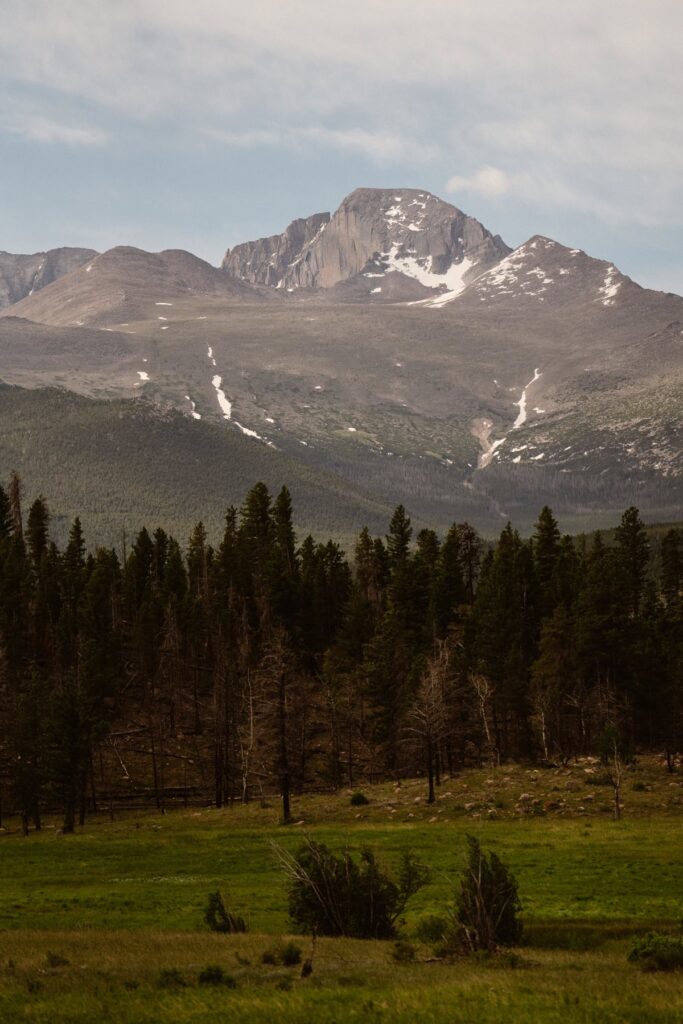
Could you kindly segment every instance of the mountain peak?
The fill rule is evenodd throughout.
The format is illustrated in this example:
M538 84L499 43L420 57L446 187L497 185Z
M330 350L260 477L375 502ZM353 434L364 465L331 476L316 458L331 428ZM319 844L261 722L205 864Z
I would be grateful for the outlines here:
M413 188L384 189L360 187L347 195L331 218L327 213L293 223L283 235L240 245L227 253L222 268L232 275L266 283L289 292L343 287L349 298L417 299L446 293L455 295L472 279L511 252L504 242L473 218L427 191Z
M563 304L579 300L600 304L606 307L617 306L633 289L642 290L629 278L620 272L614 264L588 256L583 250L568 247L544 235L536 234L510 253L496 265L480 276L471 288L471 297L481 302L521 301L543 303L552 298L554 303Z

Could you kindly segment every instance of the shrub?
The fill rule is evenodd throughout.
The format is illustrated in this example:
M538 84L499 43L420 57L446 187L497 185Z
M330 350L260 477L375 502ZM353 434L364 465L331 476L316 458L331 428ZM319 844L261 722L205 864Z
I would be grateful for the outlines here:
M370 801L368 799L362 792L354 792L350 799L351 806L363 806L368 805Z
M396 922L411 896L425 884L428 872L408 854L403 856L397 881L393 879L380 867L371 849L363 850L357 863L347 851L338 856L322 844L310 840L293 856L275 846L281 865L290 878L289 909L292 920L304 930L322 935L385 939L394 937Z
M646 971L666 971L683 970L683 937L652 933L640 939L631 950L628 957L629 961L637 963Z
M198 979L199 983L205 985L222 985L231 988L236 988L236 980L231 976L226 974L222 967L218 965L209 965L200 972Z
M468 855L466 867L461 879L460 890L456 898L455 917L456 927L465 948L472 952L480 950L493 951L499 946L510 946L518 944L522 933L522 924L518 917L521 908L515 879L507 868L493 852L487 856L476 839L468 835Z
M70 961L62 955L49 951L46 955L46 963L49 968L56 968L69 965Z
M416 938L420 941L431 945L442 942L449 931L451 924L446 918L435 915L424 915L418 922L414 931Z
M209 894L204 914L204 920L212 931L231 934L244 932L248 930L247 925L243 918L232 914L227 907L223 896L220 890Z
M413 962L416 957L416 949L414 945L406 939L397 939L394 943L392 951L392 957L395 962L403 964Z
M586 776L584 781L587 786L602 786L607 787L612 786L612 779L609 773L605 771L601 771Z
M290 941L290 942L284 944L280 949L280 961L283 966L293 966L298 964L301 962L302 952L301 948L295 943Z
M181 972L176 968L165 968L160 971L157 981L157 987L164 989L169 989L186 987L186 982Z
M270 965L280 964L284 966L293 966L301 963L302 952L301 948L295 943L291 941L290 942L278 944L267 948L262 955L261 960L263 964Z

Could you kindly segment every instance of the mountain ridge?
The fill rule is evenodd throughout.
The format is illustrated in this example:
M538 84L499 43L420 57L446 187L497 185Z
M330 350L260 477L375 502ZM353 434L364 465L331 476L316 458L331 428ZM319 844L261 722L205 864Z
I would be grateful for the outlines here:
M352 488L365 488L384 507L403 502L419 520L444 528L454 517L490 525L510 516L523 527L543 499L568 521L604 522L635 488L644 514L672 516L683 503L683 438L679 424L683 397L683 298L641 287L611 263L537 233L513 250L476 220L423 190L359 190L348 195L336 212L298 219L285 232L229 249L221 270L180 249L151 254L132 247L115 247L0 312L0 380L25 388L59 387L93 399L122 400L124 410L141 396L161 411L174 410L192 421L205 421L253 447L255 468L260 445L274 449L312 473L329 472ZM203 460L201 430L196 430L196 459Z

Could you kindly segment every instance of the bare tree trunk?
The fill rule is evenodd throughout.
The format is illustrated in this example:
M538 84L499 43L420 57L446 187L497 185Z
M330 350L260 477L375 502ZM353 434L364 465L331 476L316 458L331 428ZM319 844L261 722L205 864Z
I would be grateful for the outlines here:
M286 674L282 670L279 674L277 697L278 725L278 764L284 823L289 823L291 819L290 802L290 776L288 759L286 727L287 723L286 696Z
M428 803L432 805L435 801L434 770L434 763L433 742L430 736L428 737L426 746L427 758L428 782Z

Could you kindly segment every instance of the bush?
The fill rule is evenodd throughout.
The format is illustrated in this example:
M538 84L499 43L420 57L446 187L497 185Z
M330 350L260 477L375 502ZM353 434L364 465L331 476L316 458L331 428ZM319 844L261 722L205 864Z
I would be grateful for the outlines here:
M416 949L414 945L405 939L399 939L394 942L392 953L392 957L395 962L404 964L413 962L416 957Z
M519 943L522 932L522 924L518 917L521 907L518 897L517 883L511 873L493 852L486 856L479 843L474 837L468 836L468 854L467 865L461 879L460 890L456 898L455 921L463 946L471 952L482 950L492 952L499 946L511 946Z
M217 891L209 895L204 915L204 920L212 931L231 934L238 933L243 933L248 930L247 925L243 918L232 914L227 907L221 892Z
M48 952L46 955L46 963L49 968L56 968L69 965L70 961L62 955L52 952Z
M295 943L290 941L282 946L280 949L280 961L283 966L293 966L298 964L301 962L302 952L301 948Z
M350 802L351 806L363 806L368 805L370 801L368 799L362 792L356 792L350 797Z
M585 785L592 786L609 787L613 785L611 776L606 770L592 774L586 775L585 780L584 779Z
M322 935L385 939L394 937L396 922L411 896L425 884L428 872L408 854L404 855L397 880L392 879L379 865L373 852L368 849L362 851L357 863L347 851L338 857L324 845L309 840L294 856L276 847L281 864L291 880L289 891L289 910L292 920L304 930Z
M629 961L637 963L646 971L666 971L683 970L683 937L679 937L655 933L651 933L638 941L630 952L628 957Z
M183 976L179 970L175 968L165 968L160 971L157 981L157 987L164 989L169 989L186 987L186 982Z
M418 940L426 944L432 945L443 942L445 937L451 928L451 923L446 918L435 915L424 915L418 922L414 930L415 936Z
M262 955L261 960L263 964L270 965L280 964L284 966L293 966L301 963L302 950L296 943L290 942L278 944L267 948Z
M218 965L209 965L200 972L198 979L199 983L203 985L212 985L216 986L221 985L231 988L236 988L236 980L231 976L226 974L222 967Z

